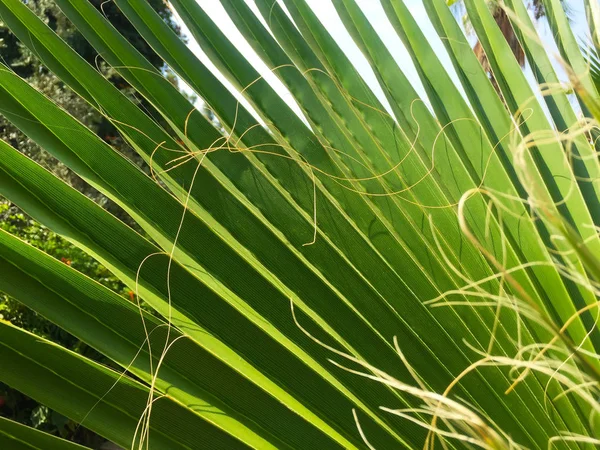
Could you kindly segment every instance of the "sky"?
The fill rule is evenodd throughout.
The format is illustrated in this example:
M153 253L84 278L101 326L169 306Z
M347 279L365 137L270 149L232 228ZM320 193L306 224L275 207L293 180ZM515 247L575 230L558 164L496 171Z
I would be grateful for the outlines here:
M327 29L333 36L340 47L347 55L355 65L359 72L385 106L389 108L388 103L376 80L375 76L362 54L349 36L337 14L333 5L330 0L306 0L321 21L327 24ZM197 0L208 14L249 61L256 67L259 72L294 109L299 112L289 93L278 79L270 72L243 37L236 29L218 0ZM406 50L390 24L379 2L372 0L356 0L389 48L396 61L401 65L407 76L419 93L424 93L421 82ZM451 63L427 16L424 8L420 0L406 0L407 5L441 57L445 59L445 66L450 67ZM235 93L235 89L221 76L206 56L193 40L189 39L189 46L199 58L206 65ZM255 8L253 0L244 0L250 7Z
M385 106L390 108L372 71L365 59L346 31L330 0L306 0L341 48L354 64L359 72ZM299 110L287 90L262 62L242 36L228 17L219 0L196 0L241 52L257 69L261 74L289 104L294 109L299 113ZM355 0L363 11L417 91L424 96L424 90L407 51L389 22L378 0ZM459 85L457 76L452 67L451 61L427 16L422 0L403 0L420 26L435 52L454 81ZM586 28L583 0L567 0L573 27L576 33L582 33ZM190 37L189 46L199 57L248 108L247 103L240 98L235 90L218 72L194 41ZM549 27L541 20L539 27L541 37L552 50L557 51ZM525 72L530 82L534 83L533 74L526 66ZM251 8L255 8L253 0L239 0L247 3ZM565 78L564 71L557 67L559 78Z

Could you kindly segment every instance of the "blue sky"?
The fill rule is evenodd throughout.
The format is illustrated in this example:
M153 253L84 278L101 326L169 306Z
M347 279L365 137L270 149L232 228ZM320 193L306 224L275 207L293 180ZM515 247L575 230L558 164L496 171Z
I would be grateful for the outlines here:
M368 64L344 28L330 0L307 0L321 21L327 24L327 28L338 44L353 62L365 80L373 89L376 95L386 104L385 99ZM416 71L406 50L387 19L378 0L356 0L390 50L394 58L400 65L419 93L424 92ZM292 108L296 108L290 95L276 77L267 69L231 22L218 0L197 0L235 45L288 103ZM428 18L421 0L404 0L407 6L452 77L458 82L450 61ZM567 0L573 21L572 26L576 33L582 33L586 29L583 0ZM540 36L552 49L556 49L549 28L541 21L540 26ZM191 38L190 47L207 66L218 76L218 72ZM532 73L526 69L527 77L533 82ZM253 0L239 0L244 1L254 8ZM558 69L560 77L562 71Z

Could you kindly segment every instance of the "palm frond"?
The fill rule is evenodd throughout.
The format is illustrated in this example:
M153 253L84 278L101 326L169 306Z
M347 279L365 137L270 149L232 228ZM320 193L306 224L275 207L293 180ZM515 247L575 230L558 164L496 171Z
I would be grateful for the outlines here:
M238 32L294 100L293 108L261 75L254 61L196 1L172 0L171 4L210 63L204 63L145 0L113 0L115 4L153 50L212 112L204 115L87 0L55 0L64 13L102 57L162 118L152 117L120 92L18 0L0 0L0 15L9 28L53 72L111 123L152 170L145 174L69 114L8 69L0 65L0 112L24 133L128 213L144 232L144 237L8 145L0 141L0 194L98 260L135 293L133 303L7 233L0 232L0 289L103 353L123 370L119 373L6 323L0 323L1 380L122 446L139 449L214 448L486 448L574 448L597 441L600 332L597 328L600 239L599 163L592 138L597 122L597 53L590 72L559 0L544 0L544 9L584 116L578 116L522 1L512 0L492 11L485 0L466 0L464 6L487 64L484 68L445 0L424 0L425 9L458 77L458 84L403 0L382 0L384 15L406 49L426 92L422 97L357 1L334 0L332 6L373 72L390 108L386 107L306 0L256 0L252 9L243 1L220 0ZM534 86L520 68L526 56L538 82ZM17 426L0 421L0 436ZM140 308L142 299L154 314Z

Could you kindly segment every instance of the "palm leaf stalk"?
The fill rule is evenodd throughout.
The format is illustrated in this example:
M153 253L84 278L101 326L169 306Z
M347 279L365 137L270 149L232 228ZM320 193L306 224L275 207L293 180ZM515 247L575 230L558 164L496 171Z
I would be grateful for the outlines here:
M5 232L0 232L0 288L122 366L120 373L4 322L0 323L1 380L121 446L131 448L416 448L425 446L503 448L580 448L597 442L600 331L596 328L600 213L596 181L600 167L590 136L597 122L598 87L578 69L585 60L558 0L543 0L565 65L571 70L585 117L577 116L549 63L549 55L520 1L510 1L502 7L544 90L548 117L484 0L467 0L464 4L498 85L493 86L444 0L425 0L427 12L450 57L466 96L462 95L402 0L381 0L384 11L408 51L426 90L421 98L354 0L333 1L345 26L374 71L392 110L385 108L304 0L265 1L256 0L260 18L242 1L221 0L238 30L292 95L303 116L298 116L195 1L173 0L172 5L206 55L254 110L248 112L144 0L114 0L117 6L159 56L213 111L219 122L207 119L86 0L56 0L57 4L104 60L165 118L166 127L150 118L59 38L19 0L0 0L0 16L16 36L77 94L105 116L153 170L149 177L73 118L5 67L0 68L0 112L24 133L126 211L146 233L144 237L5 143L0 143L0 194L101 262L137 294L133 303ZM0 438L43 449L38 432L1 420ZM141 300L156 312L153 316L139 307Z

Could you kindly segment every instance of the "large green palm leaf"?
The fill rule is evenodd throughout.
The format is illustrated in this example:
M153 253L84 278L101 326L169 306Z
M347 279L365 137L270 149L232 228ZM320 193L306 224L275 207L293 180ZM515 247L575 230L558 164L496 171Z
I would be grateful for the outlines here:
M468 0L465 5L499 87L494 89L444 1L428 0L424 4L459 76L466 99L460 93L403 2L383 0L385 12L407 48L425 87L427 99L421 99L353 0L333 1L343 22L375 72L393 111L389 114L304 0L284 0L288 13L273 0L256 0L270 33L242 0L221 0L232 19L260 57L290 91L305 117L298 117L194 1L178 0L171 3L211 60L253 106L264 126L248 112L143 0L114 1L163 60L213 109L220 123L209 122L86 1L57 0L57 4L107 62L162 114L169 127L162 127L117 90L17 0L1 0L0 15L15 34L59 77L110 120L153 170L150 178L83 126L4 67L0 68L1 112L20 129L130 214L148 236L140 235L7 145L0 143L0 193L103 263L162 317L156 317L6 233L0 234L0 288L95 348L128 371L121 375L8 325L1 325L3 361L0 379L125 447L149 444L153 448L330 448L423 446L430 412L421 406L429 390L441 393L460 376L449 395L476 411L484 425L473 437L494 447L509 440L537 449L565 431L593 437L595 404L584 395L564 394L570 383L548 382L548 373L536 370L505 395L513 380L510 366L497 359L463 376L463 371L487 353L512 359L524 346L549 341L567 321L561 348L578 353L563 366L583 370L570 373L574 382L597 381L600 367L593 357L600 343L592 314L575 312L596 302L593 286L595 257L600 249L597 183L599 164L585 133L562 141L554 131L574 132L579 119L562 91L545 97L550 113L547 117L483 0ZM521 2L508 2L518 38L542 83L556 82L545 48L538 39ZM584 61L557 1L548 1L549 22L555 26L563 59L576 71ZM451 419L445 418L439 439L466 446ZM589 105L599 100L592 80L581 78L580 98ZM476 298L463 287L478 279L483 292ZM522 143L533 135L540 143L522 152ZM351 371L379 375L379 380L366 379ZM574 251L564 242L586 243ZM548 355L565 358L559 347ZM569 240L555 239L561 229ZM576 440L557 444L578 447Z

